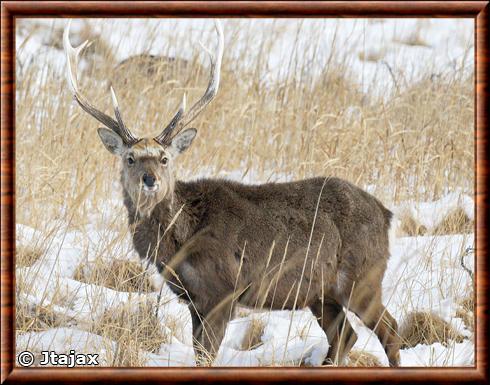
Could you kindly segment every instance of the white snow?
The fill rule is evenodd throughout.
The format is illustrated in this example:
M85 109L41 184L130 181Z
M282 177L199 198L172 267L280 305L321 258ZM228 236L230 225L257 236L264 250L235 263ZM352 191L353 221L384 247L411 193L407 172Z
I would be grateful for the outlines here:
M440 316L469 339L461 343L451 342L446 346L437 343L429 346L421 345L401 351L401 364L408 366L473 365L472 333L466 329L461 319L455 317L458 301L472 281L460 264L461 254L474 245L474 233L436 236L400 237L395 240L383 284L383 300L389 311L400 322L412 311L429 311ZM91 242L97 240L103 242L96 230L89 225L88 230L56 235L50 238L50 246L43 257L30 267L19 267L16 271L18 279L29 281L29 287L18 295L17 300L30 306L49 305L54 312L70 319L70 327L18 335L17 350L64 350L92 347L98 352L102 344L107 353L116 343L79 329L97 320L108 310L128 305L135 309L140 301L148 300L157 301L158 292L144 293L131 293L121 292L97 285L77 281L72 277L78 264L87 260L86 253L95 250ZM231 366L297 365L301 363L314 366L321 364L328 351L328 342L324 333L309 310L254 312L247 316L231 320L214 365ZM164 283L158 318L163 326L169 317L180 322L181 332L172 336L172 344L162 344L158 353L144 352L147 366L194 365L190 314L185 304L180 302ZM348 312L349 319L359 336L354 348L374 354L385 365L389 364L378 338L352 313ZM239 350L250 322L255 319L265 324L260 346L248 351ZM439 201L420 204L426 212L444 212L441 202L446 202L446 210L452 210L451 202L464 202L468 212L472 214L473 200L460 194L457 199L453 194ZM31 245L46 237L41 232L19 224L17 228L17 245ZM51 302L61 292L69 300L65 306ZM78 246L81 236L91 240L85 248ZM475 269L471 253L465 260L469 269ZM153 277L159 288L163 281L154 272ZM122 242L130 242L126 235ZM438 225L432 218L431 225Z
M284 79L295 62L300 64L308 63L310 71L324 71L332 60L342 62L356 78L364 92L387 95L392 88L402 86L399 82L403 79L407 82L415 81L420 75L429 73L439 76L456 69L472 70L474 51L474 19L222 19L225 36L225 55L231 58L240 57L240 63L245 66L243 51L246 46L248 63L254 63L264 47L260 47L261 37L275 34L274 44L267 48L267 73L264 80ZM164 19L75 19L72 24L72 45L81 44L79 34L84 22L89 22L89 28L95 36L102 36L115 51L115 58L119 61L143 52L151 54L174 56L190 59L194 53L202 51L197 42L202 41L209 45L214 43L214 29L211 19ZM27 28L18 28L16 43L18 65L24 66L41 57L63 73L65 62L60 43L60 31L66 23L66 19L23 19L24 22L37 24L37 33L30 34ZM238 29L242 32L237 36L226 32ZM238 43L230 49L230 39L238 39ZM207 65L207 57L203 52L201 58L203 65ZM56 42L59 49L49 48ZM293 59L293 65L284 65ZM177 46L170 43L178 40Z
M218 366L269 366L284 363L291 365L297 365L303 362L308 365L317 366L321 364L328 351L328 344L324 333L311 313L307 311L297 311L293 313L289 311L275 311L273 312L264 312L233 320L229 324L221 347L214 364ZM263 344L252 350L244 351L239 349L252 319L260 319L265 325L261 340ZM293 332L288 336L288 331L290 327Z
M458 209L462 209L463 211L470 220L474 220L474 212L475 210L473 200L462 192L451 192L439 200L432 202L404 202L401 204L394 210L397 215L409 214L416 222L424 226L428 229L433 229L450 213Z
M411 349L400 350L401 360L404 364L404 366L416 367L437 366L472 366L474 363L474 344L470 340L466 340L461 343L454 343L454 344L451 350L439 343L435 343L431 345L427 345L421 344Z

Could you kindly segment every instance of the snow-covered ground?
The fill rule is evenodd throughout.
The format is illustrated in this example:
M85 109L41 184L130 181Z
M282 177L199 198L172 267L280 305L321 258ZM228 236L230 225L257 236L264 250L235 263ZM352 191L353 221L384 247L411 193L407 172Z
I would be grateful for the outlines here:
M132 251L129 235L109 234L106 223L99 221L98 225L68 233L61 231L50 236L22 225L17 225L17 247L24 247L49 243L44 255L31 266L16 268L17 280L25 283L17 296L18 303L51 308L55 314L66 320L66 325L44 331L19 334L16 341L18 351L28 350L36 352L43 350L90 352L101 352L101 363L108 365L117 343L87 331L90 326L98 322L107 310L125 306L136 308L141 301L158 301L159 291L144 293L132 293L116 291L100 285L83 283L74 279L75 272L80 264L91 266L88 262L103 257L100 248L113 239L119 239L118 253L130 259L139 260ZM456 315L459 301L466 295L472 283L469 275L460 264L461 256L474 247L474 233L469 234L435 235L396 238L392 246L392 254L383 284L383 300L389 311L401 323L411 311L428 311L441 317L466 338L461 342L449 341L446 346L439 343L428 345L421 344L401 351L401 364L405 366L431 366L472 365L474 361L474 345L472 333ZM257 312L243 314L230 322L215 365L250 366L285 363L294 364L320 365L328 351L328 342L324 333L309 310ZM169 343L162 344L157 352L141 352L148 366L194 365L190 314L185 304L179 302L156 272L151 277L156 288L162 287L158 316L164 328L168 319L178 320L178 332L173 326ZM429 230L438 226L435 217L443 218L438 209L444 201L447 214L459 207L465 209L469 219L473 219L472 198L462 195L453 195L436 202L406 203L398 207L412 207L418 222L434 220ZM382 364L387 365L387 359L378 338L350 311L349 318L360 338L353 348L374 354ZM250 350L240 349L246 332L254 320L263 324L260 337L261 345ZM473 271L473 254L469 251L464 258L465 266ZM62 293L63 301L58 298Z
M407 84L416 80L422 75L440 76L459 69L473 70L474 44L474 19L454 19L223 19L225 38L225 56L256 64L257 56L262 54L260 47L262 37L275 36L274 44L267 48L265 81L287 77L292 57L302 69L307 62L309 71L325 71L332 60L340 61L357 80L364 92L386 94L402 80ZM79 32L87 21L93 38L102 37L113 50L115 60L120 61L143 52L158 55L167 55L189 59L196 52L201 50L196 42L213 40L212 19L85 19L89 21L75 20L72 24L72 44L81 44ZM17 31L16 43L18 64L25 65L34 60L46 60L53 64L60 72L64 72L64 57L61 49L60 32L66 23L66 19L24 19ZM204 51L201 58L203 63L208 63ZM37 29L32 34L32 27L35 23ZM243 55L243 47L247 47L247 54ZM234 44L229 44L232 39L239 40Z

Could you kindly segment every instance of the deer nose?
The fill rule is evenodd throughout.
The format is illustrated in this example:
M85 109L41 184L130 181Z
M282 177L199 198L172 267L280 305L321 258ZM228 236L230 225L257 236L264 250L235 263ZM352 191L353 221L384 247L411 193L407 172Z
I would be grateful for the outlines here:
M144 184L148 187L154 187L155 183L155 177L151 175L145 173L142 178Z

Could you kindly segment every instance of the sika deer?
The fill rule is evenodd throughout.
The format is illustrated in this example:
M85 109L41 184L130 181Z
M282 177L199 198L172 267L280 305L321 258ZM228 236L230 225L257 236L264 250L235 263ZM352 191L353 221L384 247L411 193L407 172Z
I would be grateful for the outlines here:
M399 344L396 322L383 305L381 298L381 284L389 256L389 230L393 214L375 198L347 181L336 178L315 178L288 183L270 183L259 185L248 185L220 179L205 179L188 182L176 180L173 171L178 155L190 146L197 131L192 128L184 129L206 106L215 96L218 90L223 49L223 33L218 20L215 25L218 36L217 51L211 58L211 71L209 83L203 96L186 113L185 99L168 126L156 138L135 138L124 124L113 89L111 90L116 120L93 107L80 92L77 80L77 58L87 43L73 49L69 41L69 23L64 34L69 82L75 99L82 108L107 127L97 129L101 140L110 152L120 157L122 166L121 181L135 248L141 258L153 260L174 292L189 300L196 354L202 354L202 347L213 357L220 346L226 325L236 303L272 309L309 308L319 320L330 344L327 360L341 362L358 338L346 318L344 308L351 310L377 334L385 349L391 366L399 365Z

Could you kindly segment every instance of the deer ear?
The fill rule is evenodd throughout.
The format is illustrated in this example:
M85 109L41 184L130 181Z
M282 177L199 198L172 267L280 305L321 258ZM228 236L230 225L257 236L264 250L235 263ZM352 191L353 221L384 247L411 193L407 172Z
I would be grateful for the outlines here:
M97 131L102 142L108 151L109 150L112 154L118 155L122 155L126 147L122 139L118 134L111 130L104 127L100 127Z
M171 146L177 154L181 153L187 149L191 144L197 132L198 131L194 128L189 128L177 134L173 139L171 143Z

